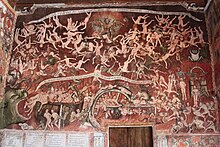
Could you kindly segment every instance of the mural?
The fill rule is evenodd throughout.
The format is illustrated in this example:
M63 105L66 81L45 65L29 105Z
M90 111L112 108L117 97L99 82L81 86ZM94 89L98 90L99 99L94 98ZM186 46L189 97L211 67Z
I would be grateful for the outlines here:
M211 135L166 135L168 136L162 135L158 135L156 139L157 143L156 144L157 147L163 147L167 146L171 147L186 147L193 146L198 147L196 146L203 147L208 146L215 147L219 146L219 135L214 135L215 134Z
M99 130L106 129L110 123L120 123L124 122L135 123L148 123L156 126L158 130L167 130L172 133L198 133L217 132L216 108L217 108L216 98L211 95L212 85L210 58L204 19L185 12L178 13L174 12L160 14L155 11L131 9L110 9L67 10L49 14L37 20L32 20L25 22L18 20L16 26L12 54L4 99L10 99L4 109L9 109L10 105L15 105L11 111L12 117L19 117L12 122L8 119L2 127L24 129L61 130L82 130L95 129ZM20 91L21 93L7 95L12 91Z
M215 30L216 30L215 39L214 43L212 45L214 60L215 77L216 86L215 93L216 97L218 97L218 101L219 103L220 89L220 67L219 69L220 65L220 42L219 44L220 36L219 38L220 34L219 36L220 32L220 23L218 23L218 24ZM220 108L220 106L219 106L218 110L220 110L219 108Z
M192 146L199 146L203 147L208 146L216 147L220 145L218 143L219 137L216 135L203 136L197 135L199 136L171 136L167 137L169 138L169 146L177 147Z
M215 42L217 37L218 37L216 33L216 30L214 30L218 27L219 19L220 21L220 16L218 12L219 12L219 2L215 1L210 1L210 3L208 7L207 8L206 13L207 25L211 27L208 27L209 37L210 37L210 41L213 45Z
M9 51L11 46L12 38L12 34L14 26L15 14L11 7L4 2L5 1L0 1L0 100L1 100L4 93L4 89L5 81L6 80L5 76L7 72L6 71L7 60L9 59Z
M220 15L219 11L220 13L219 5L220 7L220 2L218 0L214 0L214 9L216 10L217 20L218 21L220 20L220 16L219 13Z

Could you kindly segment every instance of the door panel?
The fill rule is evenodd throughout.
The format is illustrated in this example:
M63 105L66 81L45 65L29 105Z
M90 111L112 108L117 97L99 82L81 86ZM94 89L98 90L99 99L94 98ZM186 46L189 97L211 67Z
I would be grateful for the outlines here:
M109 147L153 147L153 146L152 127L115 127L109 128Z
M110 140L109 141L109 147L128 147L127 135L128 135L127 131L129 131L125 128L110 128L109 131Z

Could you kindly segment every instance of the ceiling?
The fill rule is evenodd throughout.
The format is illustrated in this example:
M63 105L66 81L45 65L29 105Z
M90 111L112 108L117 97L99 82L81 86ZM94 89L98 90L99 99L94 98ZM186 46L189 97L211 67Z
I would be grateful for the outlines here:
M119 4L123 4L140 3L161 3L178 2L195 3L196 6L205 7L206 4L208 0L8 0L9 4L16 10L21 10L22 8L29 7L33 6L33 4L48 4L65 3L66 5L83 4L111 4L111 3L115 5Z

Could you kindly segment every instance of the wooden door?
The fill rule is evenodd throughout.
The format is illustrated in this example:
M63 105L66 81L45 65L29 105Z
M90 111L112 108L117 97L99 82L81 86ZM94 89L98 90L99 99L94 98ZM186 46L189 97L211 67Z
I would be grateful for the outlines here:
M110 127L109 130L109 147L153 147L153 140L152 131L152 127Z

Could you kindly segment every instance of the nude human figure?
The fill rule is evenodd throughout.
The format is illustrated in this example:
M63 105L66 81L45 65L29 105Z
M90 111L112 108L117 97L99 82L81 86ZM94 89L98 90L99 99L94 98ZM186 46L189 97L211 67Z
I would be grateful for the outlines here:
M205 129L203 130L207 129L204 127L204 121L201 120L201 118L200 120L198 116L195 116L191 124L189 125L192 126L193 124L196 125L197 130L198 129Z
M76 37L77 34L81 34L83 33L78 31L78 32L67 31L69 32L64 32L63 35L66 36L67 34L67 37L62 38L66 40L65 42L61 41L62 43L61 47L64 48L70 49L71 51L72 47L68 47L69 44L72 43L73 38ZM80 47L78 46L74 46L76 50Z
M62 65L64 64L58 63L57 68L57 70L55 74L54 73L54 77L58 77L59 75L64 76L66 76L65 72L67 71L65 71L66 67L64 66Z
M37 65L38 64L34 61L39 59L31 59L33 60L29 60L27 64L27 67L25 71L27 70L31 70L31 75L35 74L34 73L35 68L36 69Z
M126 72L130 72L128 69L129 64L133 61L133 59L129 59L129 58L125 61L123 67L119 62L119 67L121 70L121 72L126 73Z
M187 121L187 116L192 113L192 108L189 103L190 102L187 102L184 110L183 109L183 113L185 116L185 117Z
M153 32L152 37L153 42L152 43L154 47L155 45L155 48L158 44L158 42L161 47L162 44L160 40L162 36L162 34L155 32Z
M28 64L27 63L22 61L20 57L19 59L18 66L19 73L20 72L22 75L23 73L24 72L26 67L27 67Z
M137 27L134 27L134 30L130 29L128 33L125 37L126 37L126 40L131 41L137 40L136 39L137 35L140 33Z
M201 102L199 106L199 111L200 111L202 115L206 115L211 118L213 119L213 122L216 118L212 115L211 116L210 110L207 106L207 105Z
M182 96L182 97L183 100L187 100L186 91L186 84L183 79L184 78L180 78L179 84Z
M138 58L142 60L144 60L144 58L140 56L141 55L137 53L140 52L140 51L143 47L144 43L143 42L139 43L135 42L134 47L132 47L131 52L128 58L134 60L136 63L137 59Z
M179 16L178 17L178 25L177 25L179 30L182 30L180 31L184 30L184 27L188 25L186 24L190 23L188 22L184 24L184 17L185 19L186 15L181 15Z
M40 70L44 70L51 65L48 64L44 65L43 61L41 60L40 66Z
M109 57L108 58L109 60L114 59L115 62L118 62L116 58L117 56L115 49L120 49L116 46L111 46L108 50L107 54Z
M204 38L204 33L201 28L202 27L195 28L197 27L194 27L196 35L198 39L198 42L196 43L199 43L203 45L205 43Z
M148 35L149 28L148 30L148 26L155 20L151 20L151 21L147 23L145 19L143 24L142 22L142 29L141 34L142 32L142 36L144 39L147 33Z
M160 74L158 81L158 85L160 88L164 87L162 88L168 89L168 84L165 80L165 78L161 75ZM166 91L168 91L167 89Z
M164 18L163 15L160 17L159 16L154 18L157 20L158 24L158 26L156 23L156 27L157 25L158 27L163 29L164 33L166 33L164 32L170 33L170 29L174 29L173 22L176 18L176 17L177 16L173 17L174 18L170 20L169 16L166 17L168 18Z
M198 107L198 102L200 94L200 91L198 87L197 86L193 86L192 89L192 94L194 102L194 106L197 107Z
M102 41L101 42L99 46L99 43L96 41L95 40L96 45L95 46L95 50L94 51L95 55L92 60L93 61L92 64L96 63L95 62L95 60L96 58L101 56L101 50L104 45Z
M190 45L198 47L197 43L196 42L197 37L193 30L193 28L191 28L190 31L190 40L188 42Z
M50 114L48 109L47 108L44 114L44 116L46 119L45 129L44 127L45 131L47 128L47 127L52 128L51 121L52 121L51 116L51 114Z
M46 38L47 42L52 44L55 49L58 50L56 43L63 41L61 40L63 39L59 36L58 35L56 32L51 33L50 29L49 31L48 29L48 34L46 34ZM56 39L53 39L54 38Z
M136 24L137 25L142 24L141 21L142 20L144 20L149 17L147 14L143 16L138 16L136 20L135 20L133 16L132 19L135 25Z
M54 124L57 128L61 128L58 126L59 117L60 118L58 114L53 110L51 110L51 117L53 120L51 123L52 128Z
M67 28L66 26L67 31L72 31L73 32L78 31L78 28L82 25L78 24L78 21L74 22L73 23L72 18L68 18L67 20L68 24L67 22Z
M51 27L52 27L52 23L47 24L47 23L43 21L43 24L41 24L37 25L38 31L36 33L36 37L37 35L36 39L39 40L35 42L38 43L39 43L41 48L42 47L43 47L44 42L45 44L46 33L47 29Z
M164 17L163 13L161 17L158 15L159 16L155 16L156 21L158 22L159 26L161 26L168 23L169 19L169 16L166 17L168 18L164 18Z
M83 39L82 35L81 34L77 34L76 37L77 38L72 41L74 45L74 49L71 50L71 51L73 55L77 54L81 56L85 56L85 53L81 52L86 46L86 43L82 41Z
M102 53L104 54L100 56L100 61L101 63L100 64L101 66L110 67L110 65L106 63L109 62L109 58L106 52L106 50ZM98 63L97 65L99 65Z
M126 55L129 51L129 47L128 46L129 40L126 40L124 36L120 39L120 43L121 47L118 47L116 51L116 55L121 54L123 54L123 56L125 59L127 55Z
M170 53L170 51L155 61L153 62L158 63L163 61L165 63L165 67L167 70L168 66L167 61L166 61L169 57L174 56L177 52L181 51L180 50L178 51L173 52L175 53Z
M75 58L69 58L65 55L63 60L58 61L58 63L63 62L65 63L65 66L70 68L75 66L75 63L72 63L71 60L75 60Z
M148 69L145 65L145 61L140 61L138 62L137 62L136 66L137 70L135 71L137 75L137 79L140 78L144 77L145 79L145 75L146 77L144 70L145 72L145 69L149 70Z
M83 30L87 28L87 25L92 13L91 12L87 13L89 12L86 12L87 16L84 20L84 21L79 24L84 25L84 28L81 29Z
M13 51L18 47L22 45L23 44L25 40L24 41L20 41L19 36L20 32L19 34L20 30L20 28L17 28L15 32L14 39L14 40L17 45L15 49L13 49Z
M60 23L58 16L56 16L52 17L52 18L56 25L55 28L62 27L64 26Z
M25 29L29 35L28 36L32 35L36 33L36 29L34 25L32 24L28 24L24 22L23 21L23 25Z
M79 59L78 63L76 63L75 69L79 70L83 70L85 72L89 72L84 68L82 66L83 64L90 60L91 59L88 59L84 60L85 56L80 60Z

